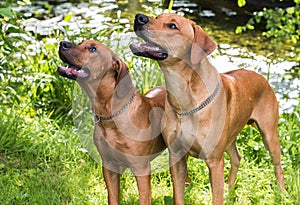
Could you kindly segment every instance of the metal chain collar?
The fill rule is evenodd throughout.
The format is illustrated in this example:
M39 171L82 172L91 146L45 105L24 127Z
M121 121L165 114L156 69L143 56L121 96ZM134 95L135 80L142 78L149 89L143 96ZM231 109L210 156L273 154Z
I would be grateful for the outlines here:
M197 112L206 107L215 97L220 87L220 81L219 81L213 93L201 104L197 107L189 111L188 111L181 113L176 112L178 116L186 116Z
M95 114L95 122L96 124L98 123L102 123L100 122L111 120L116 117L118 116L126 110L133 101L134 98L136 94L134 91L134 93L129 99L127 103L118 111L112 115L111 116L103 117L105 116L100 116Z

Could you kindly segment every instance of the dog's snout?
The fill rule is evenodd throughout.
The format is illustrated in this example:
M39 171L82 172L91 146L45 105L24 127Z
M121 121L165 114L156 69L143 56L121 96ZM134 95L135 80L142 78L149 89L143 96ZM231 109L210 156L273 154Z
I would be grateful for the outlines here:
M67 50L71 48L72 47L72 43L66 41L62 41L61 43L60 41L60 46L63 50Z
M135 18L135 23L139 25L144 25L148 23L149 22L149 18L145 15L141 14L137 14Z

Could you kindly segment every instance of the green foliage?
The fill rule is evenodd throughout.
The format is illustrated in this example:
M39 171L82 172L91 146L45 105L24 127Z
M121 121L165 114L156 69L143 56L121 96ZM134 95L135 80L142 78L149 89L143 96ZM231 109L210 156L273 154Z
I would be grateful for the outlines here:
M11 9L7 8L0 8L0 15L3 17L12 18L13 17L13 13L12 13Z
M246 0L238 0L238 2L237 2L239 7L242 7L246 5Z
M88 182L97 179L101 176L101 171L99 166L86 153L81 151L81 145L72 126L61 119L50 120L47 116L30 118L25 114L19 114L18 110L20 109L17 105L10 108L1 105L0 119L1 117L0 128L0 190L1 188L0 198L1 204L59 204L78 203L77 196L79 189L86 195L92 194L92 190L79 187L86 187L86 184L92 184ZM98 187L105 193L105 187L95 183L93 187ZM87 204L86 197L83 197L80 204ZM100 196L99 199L105 198Z
M279 125L281 129L279 131L279 136L281 137L282 141L281 143L283 148L283 156L284 162L289 164L292 166L289 168L299 168L300 160L300 146L299 148L300 140L300 135L299 131L300 127L300 103L295 109L293 113L287 114L289 113L283 113L281 117L281 120Z
M82 147L74 129L70 124L66 124L61 117L51 121L47 116L41 117L29 118L25 115L15 113L19 109L16 105L12 109L1 106L0 139L0 202L6 205L17 204L107 204L106 191L101 171L101 166L89 157ZM238 145L242 158L241 165L239 170L235 187L233 191L225 193L225 204L231 205L258 204L272 205L299 204L300 200L300 194L299 141L300 137L298 131L300 127L299 108L296 108L294 114L283 114L279 126L280 135L283 151L283 163L288 191L281 192L277 189L272 164L267 152L263 146L262 141L255 128L245 128L239 137ZM188 161L188 168L191 181L189 186L185 190L185 201L189 204L210 204L211 200L208 170L203 160L190 157ZM172 185L169 171L167 167L152 174L152 186L153 204L172 204ZM121 181L121 204L138 204L138 194L135 179L130 172L126 172ZM225 166L225 179L227 179L230 167L228 158L226 155Z
M14 112L15 105L11 107L13 108L8 108L4 106L1 106L0 109L1 109L0 118L1 119L0 126L0 153L4 153L8 155L19 153L23 151L24 151L24 145L28 144L28 141L23 139L22 131L22 127L21 127L24 123L24 119L18 114ZM19 136L17 137L14 136Z
M172 0L170 0L168 7L168 11L171 12L174 1Z
M142 59L139 57L135 57L135 56L129 61L127 61L129 66L131 69L131 73L135 86L143 93L147 92L147 91L156 86L164 86L164 79L162 74L160 71L159 66L156 62L149 59Z
M66 81L61 78L57 78L56 69L56 62L60 61L57 54L58 44L59 40L55 40L55 42L51 42L49 38L40 40L37 36L33 36L29 33L24 31L20 23L19 19L22 18L22 14L14 12L8 8L3 8L0 12L2 12L2 17L0 17L0 29L3 31L0 35L0 41L4 43L0 44L0 48L3 52L0 55L1 82L0 83L0 101L4 104L9 105L15 102L22 105L29 116L34 116L37 114L41 114L46 111L51 112L56 116L62 113L67 113L70 111L71 99L72 83L66 83ZM62 38L62 36L57 36L57 39Z
M284 42L288 42L294 45L300 45L299 37L300 35L300 6L299 1L295 0L296 6L283 9L282 8L268 9L264 8L263 11L254 12L254 15L248 22L245 26L238 26L236 29L236 33L240 33L248 30L252 30L255 28L255 24L259 24L261 23L265 24L266 31L262 32L262 35L267 37L271 39L276 42L277 46L280 46L280 43Z

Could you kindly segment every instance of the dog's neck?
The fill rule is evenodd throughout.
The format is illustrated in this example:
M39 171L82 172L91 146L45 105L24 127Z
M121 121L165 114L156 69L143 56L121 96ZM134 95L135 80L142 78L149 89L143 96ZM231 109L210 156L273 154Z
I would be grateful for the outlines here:
M109 116L120 109L126 104L128 100L134 93L136 89L133 84L129 73L121 79L116 80L116 72L111 69L104 73L103 77L96 80L91 83L86 83L82 82L80 85L90 99L92 104L92 109L95 114L103 116Z
M216 69L209 61L205 56L199 63L195 65L191 65L191 64L182 60L176 62L160 61L159 64L163 71L167 89L167 97L170 104L176 112L180 113L191 110L198 106L213 93L220 78L219 74Z

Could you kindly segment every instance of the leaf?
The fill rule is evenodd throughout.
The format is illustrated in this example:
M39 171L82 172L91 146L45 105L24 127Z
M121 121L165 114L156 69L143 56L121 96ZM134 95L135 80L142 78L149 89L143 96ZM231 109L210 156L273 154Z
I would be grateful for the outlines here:
M247 24L247 29L252 30L254 29L254 26L250 24Z
M11 33L25 33L25 31L20 27L14 26L12 27L13 26L9 27L6 31L6 32Z
M237 26L235 32L237 34L238 34L242 33L243 29L241 26Z
M71 18L75 15L71 13L69 13L64 16L64 21L69 22L70 22Z
M170 0L168 7L168 12L171 13L173 4L173 0Z
M12 13L11 9L7 8L0 8L0 15L4 17L12 18L13 17L13 13Z
M241 7L245 6L246 4L246 0L238 0L238 6Z
M286 9L286 11L288 14L292 14L291 15L295 13L295 7L290 7Z
M291 41L295 44L296 44L299 38L299 36L293 35L291 37Z

